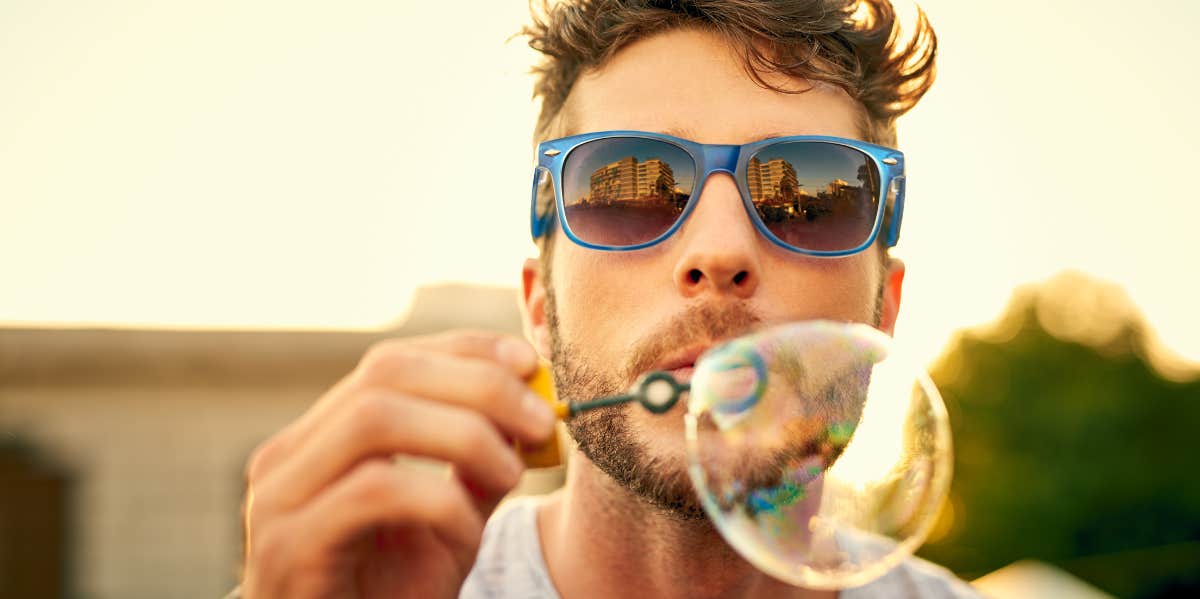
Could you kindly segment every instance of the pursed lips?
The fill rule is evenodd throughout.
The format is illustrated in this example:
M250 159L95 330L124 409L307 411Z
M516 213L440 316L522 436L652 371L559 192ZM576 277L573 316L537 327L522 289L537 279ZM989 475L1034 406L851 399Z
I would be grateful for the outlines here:
M740 335L729 335L690 344L666 355L655 363L647 370L637 374L639 378L653 371L663 371L668 372L680 383L689 383L694 372L695 362L707 351L713 347L728 341ZM742 331L741 336L753 331ZM635 379L631 384L637 384Z
M694 371L694 365L697 359L715 343L709 343L692 345L672 353L655 363L651 370L665 371L670 373L678 382L683 383L689 382Z

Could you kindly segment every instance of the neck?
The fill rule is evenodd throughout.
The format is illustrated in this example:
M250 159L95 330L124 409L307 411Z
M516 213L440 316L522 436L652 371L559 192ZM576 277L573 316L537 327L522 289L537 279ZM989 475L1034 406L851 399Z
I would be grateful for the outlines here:
M547 498L539 513L538 526L550 577L563 599L600 596L700 597L836 598L837 592L803 589L785 584L758 571L731 548L707 520L683 520L667 514L626 491L577 451L572 454L565 488Z

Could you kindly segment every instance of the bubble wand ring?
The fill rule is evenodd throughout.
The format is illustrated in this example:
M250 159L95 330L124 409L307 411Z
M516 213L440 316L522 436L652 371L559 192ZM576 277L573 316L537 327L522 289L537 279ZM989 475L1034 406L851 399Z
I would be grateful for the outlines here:
M690 390L690 384L678 382L670 373L663 371L653 371L641 378L633 393L599 398L585 402L571 403L568 407L568 418L593 409L636 401L649 411L656 414L661 414L670 410L678 401L683 393Z

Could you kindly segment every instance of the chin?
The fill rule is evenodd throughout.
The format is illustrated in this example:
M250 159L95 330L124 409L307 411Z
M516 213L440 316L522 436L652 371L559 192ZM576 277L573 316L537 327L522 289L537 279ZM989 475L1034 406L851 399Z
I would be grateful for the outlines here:
M652 458L673 469L677 466L679 470L686 472L686 445L684 416L686 412L685 402L682 401L665 414L654 414L644 411L632 420L631 427L636 439L644 449L646 456Z

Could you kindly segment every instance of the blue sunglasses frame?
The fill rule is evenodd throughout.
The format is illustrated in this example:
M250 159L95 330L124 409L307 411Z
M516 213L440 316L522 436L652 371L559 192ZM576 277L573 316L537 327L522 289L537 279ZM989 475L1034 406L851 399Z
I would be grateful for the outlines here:
M631 251L653 246L671 237L683 224L694 209L710 174L721 172L731 175L737 183L745 210L758 231L775 244L785 249L805 255L819 257L840 257L856 254L871 246L877 239L884 220L883 216L891 198L892 218L885 239L886 247L894 247L898 240L903 212L905 185L904 156L899 150L853 139L828 136L790 136L766 139L742 145L704 144L666 134L629 130L616 130L581 134L542 142L537 147L537 165L534 170L531 205L531 232L535 241L551 231L551 211L538 215L538 187L543 175L550 174L555 194L554 206L559 225L571 241L583 247L605 251ZM859 151L870 158L880 175L880 194L878 211L869 237L859 245L851 249L830 251L807 249L787 244L771 232L755 210L747 183L746 169L750 158L768 146L790 142L816 142L848 147ZM617 246L589 243L576 236L566 221L561 182L563 169L572 152L584 143L610 138L637 138L661 141L679 147L693 159L697 174L696 183L681 214L668 230L652 240L635 245Z

